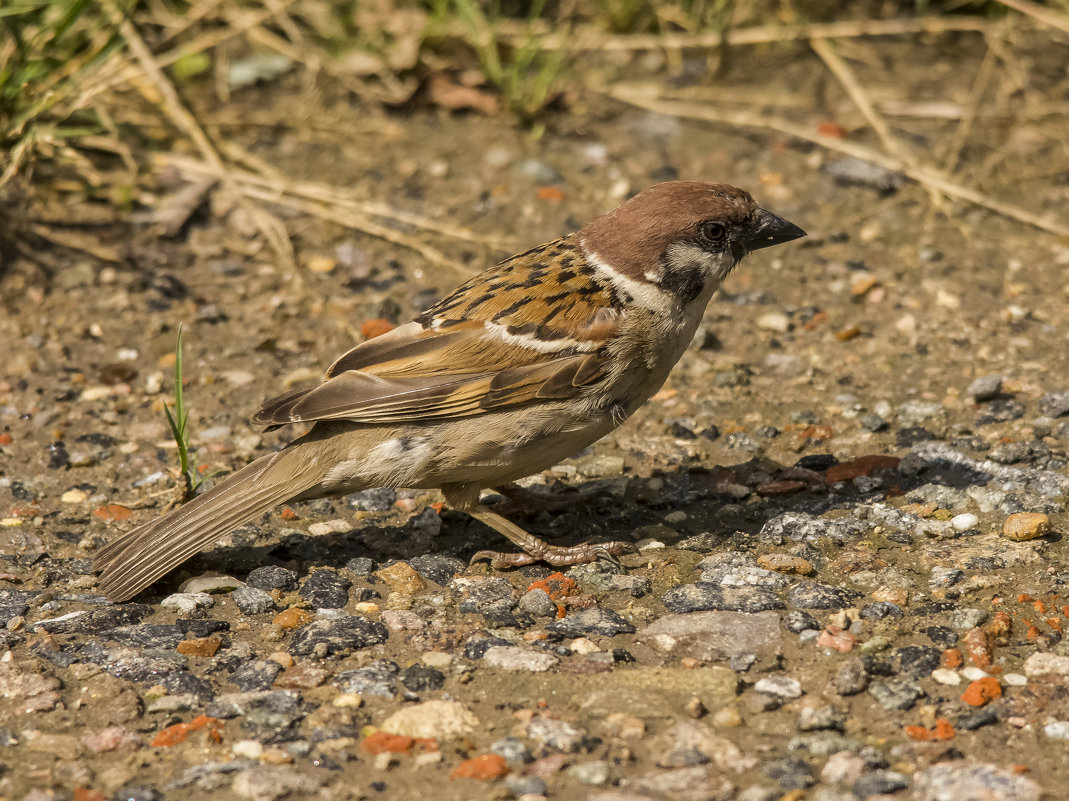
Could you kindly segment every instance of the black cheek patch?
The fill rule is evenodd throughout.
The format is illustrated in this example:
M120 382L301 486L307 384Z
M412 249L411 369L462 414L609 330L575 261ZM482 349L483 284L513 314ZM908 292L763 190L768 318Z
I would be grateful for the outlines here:
M706 279L704 272L699 266L668 269L659 283L661 288L675 295L685 302L690 302L699 296L703 291Z

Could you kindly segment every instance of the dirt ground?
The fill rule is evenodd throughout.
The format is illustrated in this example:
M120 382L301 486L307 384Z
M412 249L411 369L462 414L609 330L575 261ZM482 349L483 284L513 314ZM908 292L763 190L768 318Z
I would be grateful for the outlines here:
M733 799L1059 799L1069 779L1066 620L1069 416L1069 380L1069 242L1006 216L933 194L908 179L885 191L836 179L838 155L780 134L663 117L590 92L551 116L540 140L502 118L427 109L389 113L295 75L236 94L230 107L195 109L268 173L357 190L367 198L478 235L468 243L402 226L400 236L432 244L457 266L433 263L416 250L265 202L292 234L299 270L284 266L225 187L205 188L188 222L165 234L159 216L104 232L117 264L58 250L46 270L19 256L0 267L0 613L0 798L280 798L450 798ZM403 323L480 266L571 231L648 184L678 177L734 183L810 233L804 241L754 254L728 281L664 390L614 434L532 481L532 490L571 504L507 505L517 523L561 542L632 537L641 549L615 566L574 569L575 595L553 597L578 624L572 630L516 601L550 570L462 567L476 550L506 545L492 532L420 491L293 505L233 534L103 622L35 625L73 612L104 613L87 561L100 544L159 513L173 495L175 456L161 405L170 398L176 326L185 324L185 392L197 454L210 475L235 468L302 432L263 432L246 421L262 399L314 379L377 318ZM1067 101L1066 44L1025 30L960 149L958 179L1001 202L1069 223L1069 157L1064 118L1048 108ZM867 40L848 55L881 110L912 103L914 111L886 116L893 136L928 164L944 159L958 123L916 109L964 108L987 48L978 34ZM332 570L351 584L342 613L387 623L382 643L302 655L282 610L319 607L283 581L269 610L246 614L226 591L191 613L161 604L186 578L222 574L241 579L265 564L293 570L302 586L313 570ZM689 80L782 100L790 117L881 148L834 77L803 46L739 51L715 78L699 74ZM458 701L475 720L427 747L373 754L367 738L392 715L432 700ZM294 712L226 714L228 694L275 689L299 696ZM671 65L649 56L599 65L611 77L678 87ZM1051 533L1019 542L1002 536L1006 518L1017 512L1046 514ZM166 206L192 177L175 161L143 199ZM149 640L184 619L222 623L182 624L184 641L220 640L213 656ZM158 732L203 714L221 720L177 745L154 745ZM467 759L498 754L509 778L449 778ZM236 685L234 673L255 660L283 665L288 680ZM1000 697L983 707L961 699L980 674L994 676ZM393 661L403 682L342 676ZM977 377L1002 376L994 392L969 392ZM686 636L654 628L705 620ZM393 563L422 575L403 587ZM579 615L604 609L598 626Z

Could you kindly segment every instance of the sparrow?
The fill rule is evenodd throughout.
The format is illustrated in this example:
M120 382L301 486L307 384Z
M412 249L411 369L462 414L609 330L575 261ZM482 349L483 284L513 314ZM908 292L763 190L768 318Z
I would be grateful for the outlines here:
M383 487L440 488L448 505L479 520L511 541L521 553L478 552L471 561L488 558L495 569L541 561L561 567L631 550L624 541L553 547L481 503L480 494L552 466L618 427L659 390L691 340L713 293L747 253L806 236L800 227L758 206L749 193L725 184L675 180L651 186L577 232L512 257L476 275L413 320L349 350L330 366L322 383L266 400L251 422L270 427L313 422L312 429L280 451L256 459L184 505L102 547L93 560L102 592L112 601L126 601L220 537L280 504Z

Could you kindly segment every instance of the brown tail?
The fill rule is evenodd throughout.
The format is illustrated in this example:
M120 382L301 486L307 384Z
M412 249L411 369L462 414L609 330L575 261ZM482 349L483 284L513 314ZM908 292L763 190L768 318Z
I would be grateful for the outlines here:
M316 460L307 458L302 447L295 445L280 452L260 458L229 476L204 494L163 516L123 535L96 554L93 564L95 570L102 571L98 586L110 600L117 602L127 600L225 534L279 504L296 497L316 486L323 479L323 469L316 466Z

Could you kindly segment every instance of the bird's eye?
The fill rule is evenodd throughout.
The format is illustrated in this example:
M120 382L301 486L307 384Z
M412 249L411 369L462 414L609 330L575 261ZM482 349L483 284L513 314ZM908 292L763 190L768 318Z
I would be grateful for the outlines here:
M701 227L701 231L703 238L710 242L717 242L723 239L726 235L726 228L724 224L716 221L707 221L702 223Z

